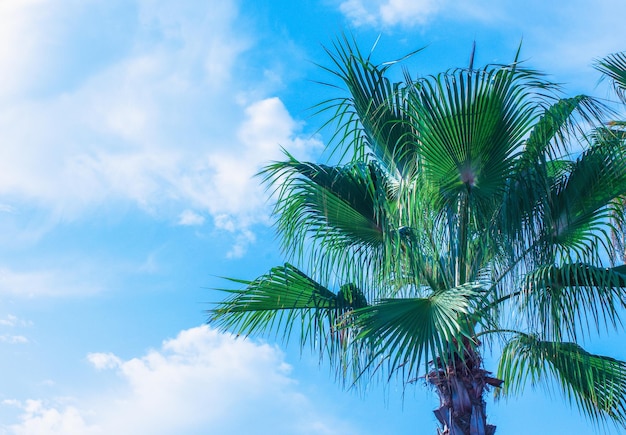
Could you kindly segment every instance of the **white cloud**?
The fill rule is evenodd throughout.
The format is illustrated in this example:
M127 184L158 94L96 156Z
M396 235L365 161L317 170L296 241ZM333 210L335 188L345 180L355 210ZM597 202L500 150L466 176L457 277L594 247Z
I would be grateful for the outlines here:
M2 319L0 319L0 325L7 326L15 326L15 325L17 322L17 317L13 315L7 315L6 318Z
M13 95L31 84L37 76L38 68L45 50L45 34L37 27L45 19L49 9L46 0L26 0L22 1L6 1L0 2L0 59L0 96L4 97Z
M439 10L440 2L433 0L389 0L380 6L380 15L383 23L387 25L418 25L426 22Z
M94 280L82 276L83 271L78 268L76 271L60 270L52 270L18 271L4 267L0 267L0 294L30 298L41 296L54 296L87 295L96 293L100 291L100 287L94 284Z
M206 206L215 217L223 220L225 216L238 215L238 221L244 225L259 219L258 212L262 211L267 200L265 189L261 184L261 179L254 176L265 164L284 157L280 147L286 148L297 157L310 156L321 150L321 144L317 139L298 136L301 125L291 117L281 100L277 98L269 98L250 104L245 110L246 117L239 127L237 135L242 147L234 150L211 153L208 156L206 185L194 186L190 193Z
M28 400L23 403L16 401L4 401L3 404L17 406L22 409L22 413L20 417L21 423L8 427L10 435L89 435L104 434L100 429L86 424L78 409L72 406L66 406L60 410L54 408L46 407L42 401L36 400Z
M256 241L256 235L251 231L247 230L243 230L237 234L234 245L232 247L226 254L227 258L241 258L247 251L248 246L252 244Z
M125 387L108 393L99 392L92 397L57 402L36 400L18 404L23 408L18 423L7 426L10 434L102 433L124 435L133 435L141 433L160 434L229 434L240 433L271 434L355 434L355 430L317 403L310 400L298 390L298 384L290 377L291 368L284 360L283 354L275 347L233 337L205 326L182 331L176 338L164 342L160 349L151 351L140 357L124 360L112 353L92 353L87 358L97 370L114 369Z
M178 219L180 225L200 225L203 213L214 217L226 215L237 225L233 236L239 239L237 251L252 239L248 233L250 225L266 220L264 192L253 176L268 159L280 157L279 145L309 153L319 142L302 136L302 125L294 120L278 98L266 98L264 88L276 82L267 74L266 65L248 65L242 54L257 47L251 29L245 28L235 0L208 4L189 0L174 3L163 0L137 0L137 17L119 18L131 22L124 50L88 69L69 87L41 98L3 98L0 88L0 129L4 134L0 152L0 212L20 209L23 202L51 211L54 220L75 220L99 205L130 201L155 214L167 214L173 209L187 209ZM83 14L85 18L97 21L96 11L108 3L55 2L30 0L28 4L45 6L40 14L29 15L30 7L10 8L11 16L19 17L19 30L11 30L10 41L17 41L22 33L38 38L50 29L57 29L55 18ZM78 24L72 21L73 26L55 33L55 43L41 61L36 55L24 62L29 70L44 71L46 60L71 48L78 59L81 48L72 46L74 40L80 39ZM20 51L0 51L0 65L10 66ZM255 68L260 71L249 84L242 75ZM11 73L26 83L32 79L16 70ZM111 38L109 29L102 29L104 39Z
M233 70L240 54L253 45L253 37L239 29L234 28L235 24L240 18L237 1L225 1L208 3L189 1L173 2L162 0L139 0L141 24L143 28L158 32L160 42L164 41L178 46L177 54L184 63L200 61L199 65L204 73L202 80L213 89L219 89L229 83L233 75Z
M0 326L13 329L27 327L32 326L32 322L23 320L12 314L7 314L5 318L0 318ZM5 333L0 334L0 343L13 344L24 344L30 342L24 335L5 332Z
M91 353L87 355L88 361L98 370L112 369L120 367L122 364L122 360L115 355L111 353Z
M32 322L23 320L12 314L8 314L5 318L0 318L0 326L7 328L11 328L12 330L25 327L32 326ZM0 343L13 344L24 344L29 343L28 338L24 335L12 333L2 333L0 336Z
M201 215L191 210L184 210L179 216L178 224L184 226L199 226L204 224L205 218Z
M542 65L546 65L550 72L561 75L570 74L583 81L576 85L584 85L587 92L591 92L599 75L589 67L593 60L613 52L625 50L626 30L622 18L626 13L626 3L613 0L602 0L593 3L581 0L562 4L538 2L538 6L545 8L542 12L543 18L532 26L532 37L526 38L525 50ZM509 11L511 17L525 12L519 9ZM555 26L554 22L564 24ZM534 10L534 5L527 8Z
M1 336L0 334L0 342L4 343L13 344L24 344L29 342L29 341L25 336L21 335L2 334Z
M592 3L584 0L573 0L566 3L548 2L540 0L530 0L523 2L503 2L496 0L463 0L454 4L450 3L440 8L440 16L460 22L475 22L488 27L519 41L523 39L523 56L528 56L535 67L539 66L552 74L556 74L560 77L569 74L587 82L589 91L595 83L597 75L591 77L584 72L591 72L590 64L593 59L615 51L623 51L625 47L623 42L626 38L626 29L621 18L626 12L626 3L616 0L600 0ZM612 29L611 33L605 30Z
M426 23L437 13L442 6L441 1L431 0L345 0L340 5L340 9L353 24L357 26L367 25L377 27L381 26L386 27L397 25L412 27Z
M366 8L363 0L345 0L340 5L340 11L356 26L362 26L366 25L377 26L378 18L376 14L376 10L371 8Z

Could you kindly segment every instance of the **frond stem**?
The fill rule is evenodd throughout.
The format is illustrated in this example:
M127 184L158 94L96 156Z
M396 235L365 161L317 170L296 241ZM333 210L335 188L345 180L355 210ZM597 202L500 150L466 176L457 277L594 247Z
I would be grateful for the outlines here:
M506 334L514 334L526 336L528 335L520 331L511 329L494 329L492 330L488 330L482 331L474 335L475 338L477 338L484 335L491 334L505 333Z

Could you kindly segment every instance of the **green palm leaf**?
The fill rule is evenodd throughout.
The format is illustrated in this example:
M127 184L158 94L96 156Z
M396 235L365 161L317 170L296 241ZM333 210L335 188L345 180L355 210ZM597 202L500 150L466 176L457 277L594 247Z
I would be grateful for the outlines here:
M543 162L548 158L557 158L559 149L567 151L572 135L584 131L580 121L596 125L606 113L606 109L595 99L586 95L579 95L574 97L560 99L546 108L544 112L534 126L526 142L524 153L519 162L520 167L525 168Z
M612 215L612 204L615 199L626 194L626 148L624 142L624 137L610 136L596 132L596 143L574 163L570 174L556 183L550 205L549 223L551 235L556 244L574 251L582 257L593 246L600 244L604 246L605 252L609 252L611 240L605 224L608 217Z
M275 211L279 217L279 228L286 236L287 243L305 238L310 235L320 235L328 232L345 243L343 247L356 243L367 243L373 245L381 243L383 230L376 204L377 196L385 196L386 192L384 175L374 165L354 164L338 167L299 162L292 158L285 162L274 163L265 170L265 175L281 182L280 192Z
M390 173L402 178L409 176L415 169L414 131L407 119L404 85L391 83L385 76L385 72L395 62L389 62L381 66L373 64L369 57L365 57L345 36L342 41L335 43L335 51L326 50L337 69L324 68L343 82L349 92L349 97L321 103L322 111L334 111L333 120L338 122L337 134L333 138L339 138L338 145L353 149L359 159L363 160L366 151L372 152Z
M555 379L570 402L577 406L596 422L612 421L623 425L626 421L626 363L612 358L589 353L575 343L543 341L532 335L520 334L508 342L503 350L497 376L505 381L501 393L505 395L517 393L528 380L534 385L551 377Z
M439 358L441 362L437 366L443 365L458 353L466 339L471 337L471 323L468 319L472 307L483 295L481 284L467 284L462 286L433 294L425 298L406 298L384 299L373 305L357 310L352 313L349 325L359 330L357 339L367 341L376 350L374 354L379 362L387 361L390 375L402 367L410 377L420 370L421 363L427 368L429 361Z
M330 351L331 357L339 350L338 340L344 341L345 337L337 333L337 325L349 311L367 306L367 301L361 291L352 284L343 285L339 292L335 293L312 279L291 264L273 268L269 273L251 281L230 279L247 287L239 290L224 290L232 296L221 302L213 309L209 311L209 322L214 324L225 330L230 330L242 335L276 333L283 331L283 339L288 340L295 324L301 325L300 343L303 347L307 343Z
M615 91L622 101L626 102L626 53L622 52L611 54L597 61L595 65L596 69L598 70L611 80L614 86Z
M459 70L424 80L410 97L412 120L419 132L420 155L423 160L426 175L432 184L438 187L445 197L455 199L460 192L469 190L473 195L486 201L501 194L515 156L515 151L520 145L522 137L529 131L534 112L520 83L522 79L513 72L504 68L493 70L470 71Z
M547 266L539 268L526 276L524 286L524 299L523 311L528 314L528 319L532 328L542 331L542 335L556 339L575 339L580 334L587 335L606 326L616 327L621 324L620 312L626 305L626 267L602 268L580 263L569 263L559 267Z
M568 151L573 138L583 130L583 126L596 123L605 112L605 108L593 98L582 95L577 97L560 99L544 108L524 144L523 152L517 158L506 188L506 192L493 229L496 233L494 239L504 242L509 251L509 257L513 259L530 255L540 265L553 258L553 249L550 241L544 239L546 222L537 218L555 202L553 198L556 185L565 184L569 173L571 173L574 163L560 157L560 153ZM503 234L511 236L502 238Z
M374 163L369 164L357 163L334 167L300 162L291 157L288 161L274 163L265 170L266 180L280 182L274 213L278 216L277 226L283 237L283 245L285 252L299 262L311 261L311 268L321 275L333 270L341 270L345 279L363 285L375 270L384 263L383 259L385 232L388 226L387 215L383 211L389 199L390 189L385 176ZM302 255L307 251L311 253L309 257Z

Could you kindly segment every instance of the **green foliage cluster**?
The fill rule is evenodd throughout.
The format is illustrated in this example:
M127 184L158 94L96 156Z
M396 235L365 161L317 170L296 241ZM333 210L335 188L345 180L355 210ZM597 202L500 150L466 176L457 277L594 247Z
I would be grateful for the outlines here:
M299 343L315 348L349 381L397 375L407 381L452 367L468 355L482 355L486 349L502 349L497 376L504 381L498 391L502 395L517 393L526 384L555 380L569 399L596 422L612 421L626 427L626 362L588 353L580 345L586 337L620 326L626 298L626 267L621 264L625 226L624 203L626 192L626 132L607 105L590 96L563 97L558 86L516 60L510 64L452 69L433 76L413 77L405 70L403 80L392 83L387 74L395 62L377 65L346 37L328 51L333 66L325 68L335 80L327 84L346 91L340 98L324 101L318 107L335 131L331 146L338 165L302 162L287 154L285 161L272 163L261 173L276 198L277 229L289 262L252 281L233 280L243 286L210 311L210 322L240 334L283 333L286 340L297 330ZM612 82L623 100L626 88L626 56L617 53L597 62L597 69Z

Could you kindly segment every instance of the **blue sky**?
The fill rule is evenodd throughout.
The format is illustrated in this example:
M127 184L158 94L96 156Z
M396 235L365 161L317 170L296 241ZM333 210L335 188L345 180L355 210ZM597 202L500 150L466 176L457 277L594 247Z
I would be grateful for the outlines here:
M217 276L253 278L282 261L272 229L267 193L252 176L266 161L281 158L281 145L300 158L317 159L328 137L316 133L323 121L307 110L329 94L314 81L328 78L315 64L328 62L322 48L343 32L352 32L365 50L381 35L374 57L381 61L395 59L415 49L428 46L406 64L418 75L467 64L473 40L478 44L475 64L511 61L522 39L522 58L564 84L567 94L586 92L606 96L591 65L594 58L626 49L626 3L616 1L378 0L236 1L232 0L0 0L0 276L0 434L365 434L434 434L436 398L427 388L372 385L364 395L343 391L317 357L266 337L240 341L204 325L206 309L223 295L210 289L225 285ZM501 434L569 433L592 434L595 428L566 405L558 391L549 396L529 388L522 397L488 405L492 422ZM588 342L588 349L626 359L623 333Z

